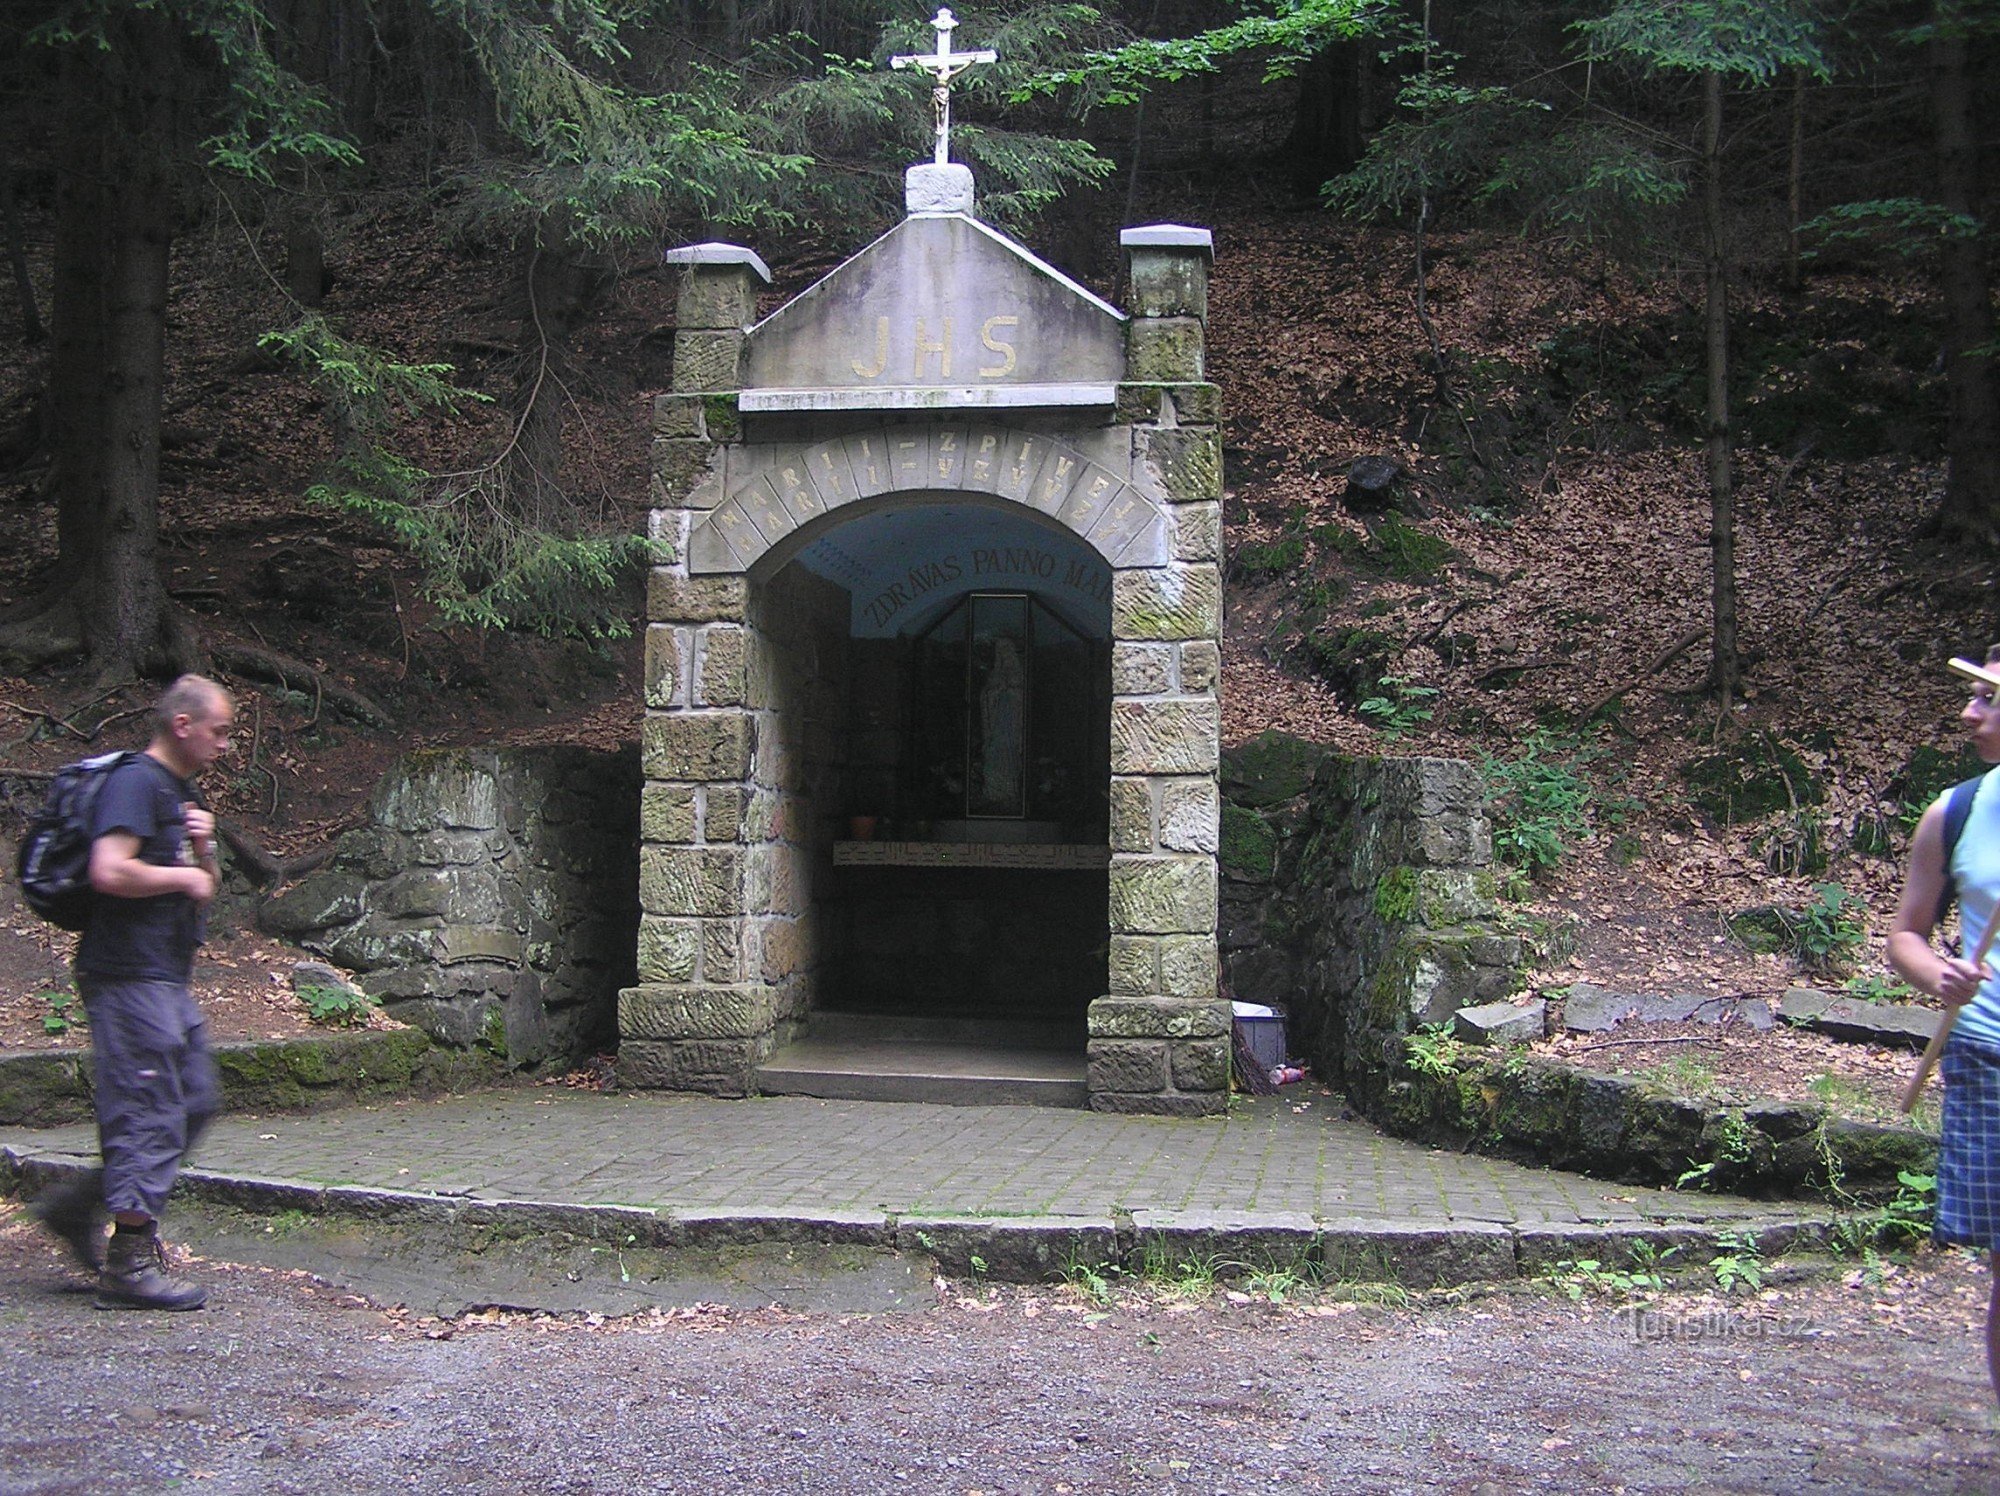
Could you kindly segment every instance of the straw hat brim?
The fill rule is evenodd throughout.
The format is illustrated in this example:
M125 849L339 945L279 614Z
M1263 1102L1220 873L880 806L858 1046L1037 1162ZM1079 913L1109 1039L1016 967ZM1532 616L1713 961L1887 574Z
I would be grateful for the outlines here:
M2000 672L1986 666L1962 657L1955 657L1949 660L1949 668L1966 677L2000 688Z

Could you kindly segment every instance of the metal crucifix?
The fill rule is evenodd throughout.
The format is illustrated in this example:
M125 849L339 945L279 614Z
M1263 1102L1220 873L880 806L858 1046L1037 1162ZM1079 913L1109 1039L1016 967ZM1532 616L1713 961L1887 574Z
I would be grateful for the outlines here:
M930 72L935 78L933 93L935 124L935 164L942 165L949 163L950 81L972 65L997 61L997 53L991 50L955 54L950 48L950 33L958 24L949 8L940 9L932 23L937 35L936 53L895 56L890 60L894 69L918 68Z

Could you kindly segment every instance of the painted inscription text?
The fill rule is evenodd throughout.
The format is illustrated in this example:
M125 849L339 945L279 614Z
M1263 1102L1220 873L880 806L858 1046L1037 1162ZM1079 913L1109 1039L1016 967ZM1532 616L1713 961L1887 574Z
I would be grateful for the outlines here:
M999 380L1013 373L1018 363L1016 346L1020 317L1003 313L985 318L978 326L977 348L957 346L957 331L970 323L949 313L936 318L917 316L903 337L892 336L892 318L886 314L876 317L868 358L850 360L851 371L863 380L948 381L954 377L954 354L960 371L965 369L969 358L974 360L971 371L979 380ZM908 353L907 363L898 356L905 349Z

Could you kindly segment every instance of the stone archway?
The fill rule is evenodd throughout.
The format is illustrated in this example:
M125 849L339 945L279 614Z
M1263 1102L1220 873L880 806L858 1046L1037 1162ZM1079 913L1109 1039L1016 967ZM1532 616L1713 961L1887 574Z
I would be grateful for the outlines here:
M687 561L692 574L747 572L800 531L851 505L915 491L982 495L1047 516L1072 532L1114 568L1159 567L1171 561L1169 538L1174 532L1165 506L1131 478L1130 439L1098 432L1058 435L1016 427L941 423L877 427L801 446L742 448L731 463L729 496L692 526Z

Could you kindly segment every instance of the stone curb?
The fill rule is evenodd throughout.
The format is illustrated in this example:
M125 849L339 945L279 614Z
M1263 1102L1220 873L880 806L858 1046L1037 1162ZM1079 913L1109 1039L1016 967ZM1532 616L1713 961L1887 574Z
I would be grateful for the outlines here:
M1222 1279L1263 1272L1319 1273L1336 1280L1386 1282L1423 1289L1533 1277L1566 1259L1589 1257L1617 1265L1679 1249L1684 1259L1720 1246L1722 1234L1753 1236L1764 1254L1826 1250L1837 1226L1833 1215L1740 1216L1610 1225L1403 1221L1283 1212L1120 1212L1112 1218L926 1215L818 1210L675 1210L335 1186L192 1169L183 1172L177 1194L254 1214L294 1211L391 1227L518 1237L545 1233L664 1249L806 1242L927 1253L945 1275L1018 1283L1049 1282L1078 1269L1197 1266ZM23 1198L88 1166L73 1155L39 1153L12 1145L0 1148L0 1190Z

